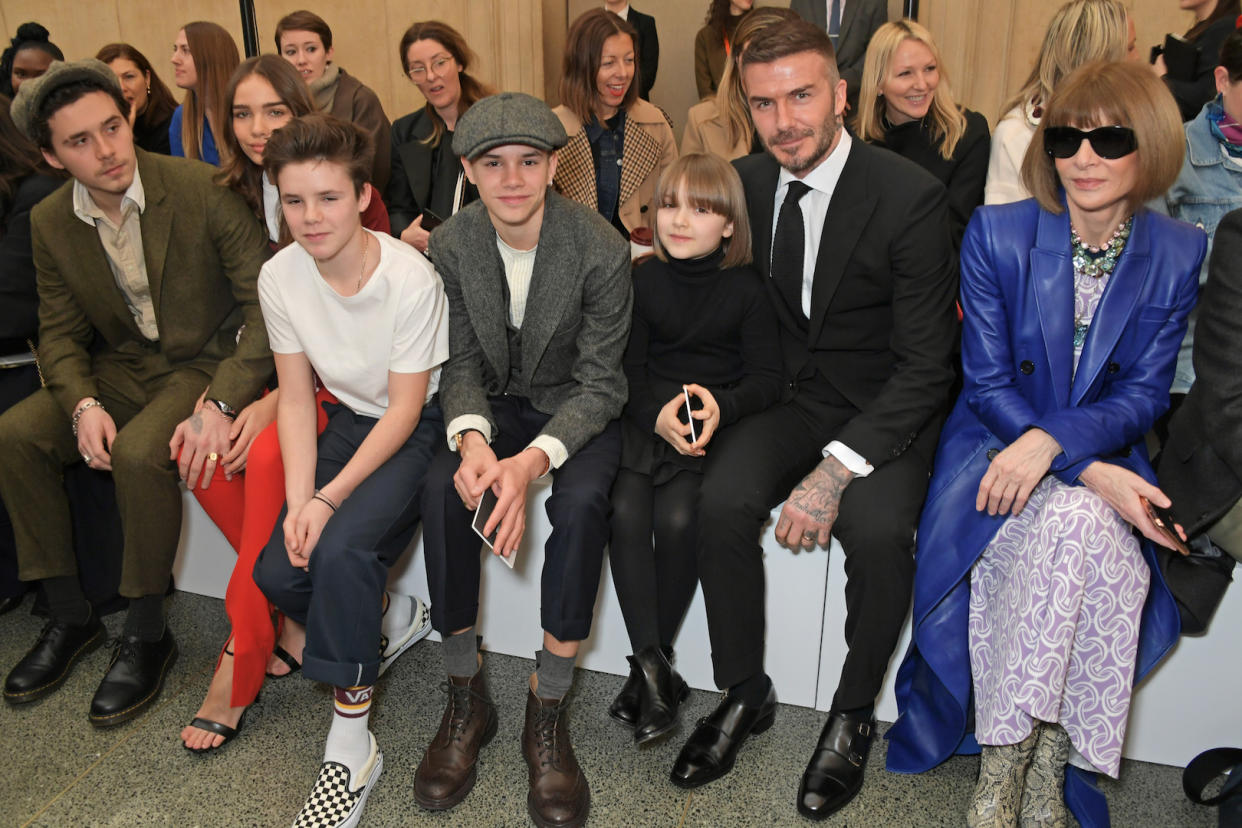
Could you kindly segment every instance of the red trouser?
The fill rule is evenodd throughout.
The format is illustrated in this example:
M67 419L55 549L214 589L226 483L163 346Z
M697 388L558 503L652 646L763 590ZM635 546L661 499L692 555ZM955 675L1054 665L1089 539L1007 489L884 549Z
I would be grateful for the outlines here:
M243 706L253 702L263 683L267 662L276 642L276 632L272 620L273 609L254 581L252 574L256 560L271 536L285 500L284 473L276 426L274 421L256 437L250 448L244 472L228 480L219 464L208 489L194 488L193 494L239 555L226 589L225 608L233 630L234 673L230 706ZM328 422L322 406L324 402L337 403L336 397L322 387L316 394L317 431L321 433Z

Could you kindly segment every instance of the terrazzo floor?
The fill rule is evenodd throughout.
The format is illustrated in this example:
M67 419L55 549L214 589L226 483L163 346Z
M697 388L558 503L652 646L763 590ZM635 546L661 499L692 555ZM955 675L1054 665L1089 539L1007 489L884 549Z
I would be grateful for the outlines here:
M181 653L157 706L138 720L114 729L96 730L86 721L86 708L110 655L105 647L88 656L56 694L26 707L0 706L0 826L289 826L317 772L330 715L330 695L323 687L299 678L269 682L248 716L243 734L220 753L200 758L181 749L177 733L197 709L228 626L221 600L177 592L168 608ZM745 745L733 774L691 793L669 784L667 774L690 724L715 706L716 695L695 691L682 709L683 731L649 748L636 750L628 733L604 714L623 679L607 674L578 671L571 723L574 745L592 787L591 826L693 826L812 825L793 809L798 780L824 719L822 712L782 705L774 727ZM501 717L499 734L481 753L478 784L467 800L448 813L421 812L412 799L412 776L443 709L439 644L425 640L409 650L381 680L370 724L386 757L383 774L366 807L363 826L526 826L526 771L519 747L526 681L533 661L495 654L485 655L485 668ZM856 801L823 824L835 826L962 826L979 760L960 756L920 776L896 776L883 770L884 743L878 740L868 762L867 782ZM1115 826L1215 826L1215 813L1187 802L1181 791L1180 769L1126 761L1119 782L1105 784ZM43 622L30 614L27 604L0 619L0 667L7 671L33 642ZM119 631L121 615L105 619L111 635Z

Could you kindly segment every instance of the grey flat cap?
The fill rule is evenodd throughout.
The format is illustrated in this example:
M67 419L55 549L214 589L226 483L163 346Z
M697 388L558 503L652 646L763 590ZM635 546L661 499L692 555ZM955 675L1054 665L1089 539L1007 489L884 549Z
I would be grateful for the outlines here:
M48 96L66 84L87 79L98 81L120 92L121 88L116 76L106 63L92 58L71 62L53 61L43 75L23 82L20 87L11 105L10 113L15 125L32 140L36 140L30 128L35 115Z
M568 139L562 124L545 102L524 93L504 92L481 99L472 105L457 123L452 145L453 152L470 160L495 147L510 144L522 144L551 152L565 145Z

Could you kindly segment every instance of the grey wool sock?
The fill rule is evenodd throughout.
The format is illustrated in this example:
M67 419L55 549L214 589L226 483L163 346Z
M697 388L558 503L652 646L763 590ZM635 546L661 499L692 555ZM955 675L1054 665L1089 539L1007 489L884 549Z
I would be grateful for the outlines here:
M558 656L542 648L536 655L536 674L537 684L536 693L540 698L561 700L567 695L572 685L576 658Z
M478 671L478 641L474 629L471 628L463 632L446 636L442 641L442 653L446 671L449 676L464 677L474 676Z

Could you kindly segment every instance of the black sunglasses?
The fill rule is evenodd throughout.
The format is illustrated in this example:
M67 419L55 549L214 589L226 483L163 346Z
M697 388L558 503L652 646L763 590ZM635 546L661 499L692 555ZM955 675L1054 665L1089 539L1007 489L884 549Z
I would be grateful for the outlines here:
M1086 131L1067 126L1047 127L1044 132L1044 146L1047 153L1055 159L1068 159L1077 154L1083 140L1087 140L1095 154L1104 159L1119 159L1134 152L1138 147L1137 139L1133 129L1120 126L1105 126Z

